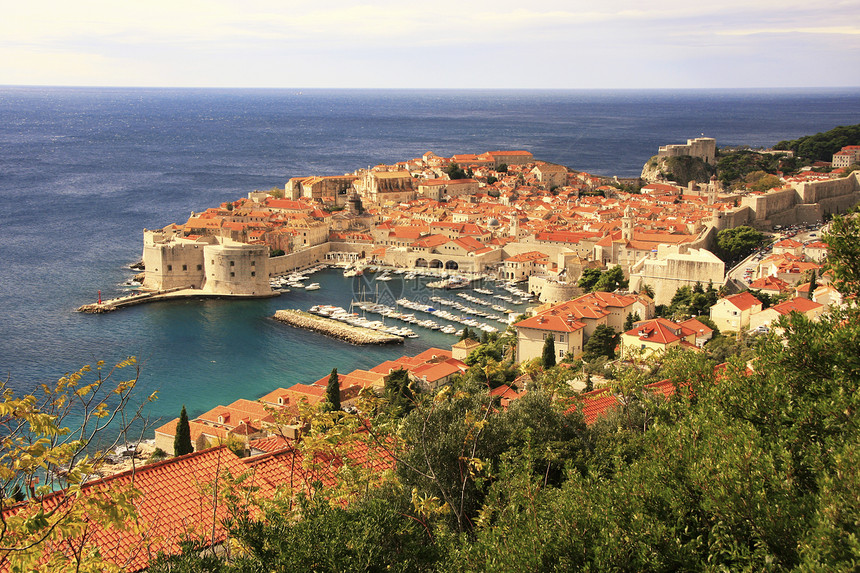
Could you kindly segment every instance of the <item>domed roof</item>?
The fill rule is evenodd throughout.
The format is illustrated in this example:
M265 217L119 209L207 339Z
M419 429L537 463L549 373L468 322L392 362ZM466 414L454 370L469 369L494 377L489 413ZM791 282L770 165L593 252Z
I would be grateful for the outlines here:
M499 226L500 224L498 220L494 218L490 218L488 222L488 226L495 227Z

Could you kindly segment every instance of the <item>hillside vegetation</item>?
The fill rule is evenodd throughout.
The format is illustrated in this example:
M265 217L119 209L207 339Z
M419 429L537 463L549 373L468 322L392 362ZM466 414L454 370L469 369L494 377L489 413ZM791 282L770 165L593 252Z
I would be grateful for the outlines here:
M372 397L355 413L321 413L302 442L336 448L339 440L360 436L378 448L386 448L398 460L395 471L374 474L344 467L337 488L317 489L311 498L287 496L234 516L228 524L237 552L231 562L207 562L208 570L233 571L737 571L853 571L860 562L860 424L860 311L856 305L813 322L797 314L782 318L780 330L754 339L743 359L735 358L720 368L708 352L679 351L613 371L609 390L618 402L608 415L587 426L582 411L594 397L572 395L566 382L579 368L512 363L509 337L487 342L488 351L470 357L471 371L434 396L415 394L409 413ZM860 225L857 218L835 218L830 235L833 280L847 295L860 296ZM505 409L488 394L488 388L523 372L532 380L528 393ZM199 544L183 556L160 559L149 571L202 571ZM647 383L671 379L675 393L669 398L648 391ZM342 503L346 491L353 503Z
M832 155L845 146L854 145L860 145L860 124L848 126L839 126L827 131L793 140L780 141L773 148L779 150L791 150L799 157L814 161L831 161Z

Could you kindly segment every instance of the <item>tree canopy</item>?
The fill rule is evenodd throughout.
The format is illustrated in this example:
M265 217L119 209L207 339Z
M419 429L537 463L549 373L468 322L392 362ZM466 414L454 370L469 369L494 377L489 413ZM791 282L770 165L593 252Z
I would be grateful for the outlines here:
M763 243L765 235L747 226L734 227L736 228L721 230L717 235L716 253L725 263L730 264L735 263L751 253Z
M813 160L828 161L832 160L832 155L845 146L852 145L860 145L860 124L846 126L838 126L828 131L802 137L795 140L786 140L778 142L773 149L793 151L796 155Z

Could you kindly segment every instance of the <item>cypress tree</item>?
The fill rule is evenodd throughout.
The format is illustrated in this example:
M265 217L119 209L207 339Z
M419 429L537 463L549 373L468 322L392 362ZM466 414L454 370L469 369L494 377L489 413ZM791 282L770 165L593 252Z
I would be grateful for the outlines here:
M811 274L807 299L812 300L814 291L817 287L816 273L815 269L812 269Z
M545 368L550 368L555 366L556 362L554 340L554 336L551 334L546 337L542 354L542 363Z
M183 405L180 415L179 421L177 423L174 442L174 455L179 456L194 452L191 439L190 426L185 406Z
M326 400L331 406L331 411L337 411L341 410L339 379L337 369L333 368L328 381L326 389Z

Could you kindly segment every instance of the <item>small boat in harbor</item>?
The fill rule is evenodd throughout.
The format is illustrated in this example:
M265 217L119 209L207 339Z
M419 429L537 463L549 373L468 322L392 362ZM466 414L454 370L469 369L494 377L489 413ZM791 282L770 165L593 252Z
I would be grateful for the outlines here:
M312 283L305 286L304 285L304 289L309 291L314 290L318 290L321 288L319 283Z

